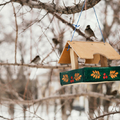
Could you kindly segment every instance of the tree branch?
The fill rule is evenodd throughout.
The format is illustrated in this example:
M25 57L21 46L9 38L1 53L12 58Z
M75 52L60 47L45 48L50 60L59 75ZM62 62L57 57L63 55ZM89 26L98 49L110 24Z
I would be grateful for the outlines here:
M1 118L8 120L12 120L11 119L4 117L0 115L0 119Z
M12 1L7 1L9 2L6 2L2 4L0 4L0 6L6 5L7 4L11 2Z
M75 27L70 23L61 17L63 18L56 14L53 14L56 18L58 18L61 22L69 26L69 27L71 27L73 30L75 30ZM81 35L81 36L86 37L84 33L82 33L79 29L76 29L76 31L79 35ZM52 13L51 13L52 14Z
M120 111L114 111L116 112L111 112L104 114L92 119L93 120L98 120L98 119L112 114L116 114L120 113Z
M4 65L11 66L21 66L35 68L39 68L52 69L50 68L56 69L60 69L71 68L71 65L60 65L56 66L46 65L39 64L37 65L27 64L13 63L0 63L0 66ZM84 66L89 67L100 67L100 65L97 65L97 66L93 64L94 65L85 65L84 63L80 63L79 66L79 68L86 67Z
M18 100L12 100L12 101L8 99L3 99L3 101L1 97L1 102L7 104L17 104L15 103L19 104L28 105L32 105L40 102L44 102L49 100L62 99L72 99L76 97L85 96L93 97L98 98L99 98L113 102L120 103L120 99L113 99L112 96L108 95L100 94L102 93L92 92L86 92L88 93L85 92L76 94L71 94L57 95L45 97L41 99L33 100L26 100L22 101Z
M12 0L10 1L21 3L22 5L26 5L32 8L43 9L44 9L51 13L55 13L66 14L74 14L80 12L81 12L82 7L84 3L84 2L76 4L73 6L67 6L63 7L59 6L56 6L56 4L52 3L53 4L49 3L45 3L38 1L40 2L37 2L30 0L27 2L24 0ZM91 8L101 1L102 0L86 0L86 5L86 9L90 9ZM83 9L84 11L85 9L85 8Z
M18 30L17 19L16 15L15 8L13 4L14 3L12 3L14 15L15 16L15 20L16 32L15 45L15 63L17 63L16 54L17 56L17 46L18 34Z
M56 6L56 4L46 3L40 2L40 1L38 2L30 0L27 2L24 0L10 0L13 2L17 2L23 5L26 5L32 8L43 9L47 10L48 12L49 13L50 13L56 16L57 18L70 27L74 30L75 30L75 27L70 23L69 23L58 15L55 13L66 14L74 14L80 12L81 12L82 7L84 3L84 2L76 4L73 6L67 6L69 7L65 6L65 7ZM89 0L86 0L86 8L83 9L83 11L91 8L101 1L102 0L91 0L93 1ZM76 29L76 32L80 35L86 38L85 34L83 33L78 29ZM92 41L95 41L91 39L89 39Z

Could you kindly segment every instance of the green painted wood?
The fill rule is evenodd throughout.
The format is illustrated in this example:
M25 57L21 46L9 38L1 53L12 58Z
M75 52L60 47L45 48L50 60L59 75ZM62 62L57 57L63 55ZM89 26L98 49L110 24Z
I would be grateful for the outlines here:
M72 71L61 72L60 75L60 81L61 85L73 84L78 83L83 83L98 82L113 81L120 81L120 67L116 66L118 67L93 67L89 68L87 67L79 69L71 70Z

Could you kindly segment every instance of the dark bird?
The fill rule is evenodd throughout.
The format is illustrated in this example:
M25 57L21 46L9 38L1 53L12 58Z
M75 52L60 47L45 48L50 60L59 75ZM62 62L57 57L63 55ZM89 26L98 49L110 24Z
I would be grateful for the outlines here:
M118 92L119 91L115 90L111 92L110 95L116 96Z
M57 39L58 38L52 38L53 43L56 45L60 43Z
M89 37L93 37L92 36L96 38L96 37L93 31L90 27L90 25L87 25L85 31L85 33L86 37L91 38Z
M39 0L27 0L26 3L28 3L30 1L36 1L37 2Z
M72 110L73 109L77 111L85 111L85 108L80 106L72 106Z
M32 63L33 63L37 64L40 60L40 58L38 54L31 62Z

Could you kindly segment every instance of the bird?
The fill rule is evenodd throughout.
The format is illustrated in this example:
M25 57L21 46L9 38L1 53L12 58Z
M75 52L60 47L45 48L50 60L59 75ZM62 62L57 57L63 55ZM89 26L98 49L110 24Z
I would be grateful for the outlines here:
M86 37L91 38L89 37L93 37L97 38L94 33L90 26L91 25L87 25L85 31L84 30Z
M37 2L39 0L27 0L26 3L28 3L30 1L36 1Z
M85 111L85 108L80 106L72 106L72 110L73 109L77 111Z
M40 56L38 55L30 62L33 63L37 64L40 60Z
M116 96L118 92L119 91L115 90L111 92L110 95Z
M58 38L52 38L53 43L56 45L60 43L57 39Z

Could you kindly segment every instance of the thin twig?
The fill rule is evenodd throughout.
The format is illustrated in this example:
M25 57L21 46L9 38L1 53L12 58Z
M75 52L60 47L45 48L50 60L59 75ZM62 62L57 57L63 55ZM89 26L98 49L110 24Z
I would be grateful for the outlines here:
M42 32L47 39L53 49L54 49L54 48L49 39L48 38L48 37L45 33L45 31L43 31L41 26L39 25L41 28ZM59 57L57 53L55 52L57 51L54 51L56 55L58 58L59 60Z
M11 119L4 117L0 115L0 119L1 118L8 120L12 120Z
M29 81L29 79L28 79L26 84L23 96L24 101L25 99L25 97L27 92Z
M104 114L92 119L93 120L98 120L98 119L112 114L116 114L120 113L120 111L114 111L116 112L111 112Z
M46 58L49 57L50 54L55 50L56 46L55 46L50 53L47 54L45 58L40 62L43 63Z
M17 46L18 34L18 27L16 14L14 4L13 6L13 2L11 2L13 7L13 10L15 18L16 31L15 46L15 63L17 63L17 58L16 60L17 52Z
M36 23L40 23L44 17L48 14L48 12L44 15L43 15L42 19L41 17L39 21L37 17L32 23L31 21L25 29L22 30L24 31L20 32L20 34L24 32L29 28L35 24Z
M6 2L2 4L0 4L0 6L6 5L7 4L11 2L12 1L7 1L9 2Z

